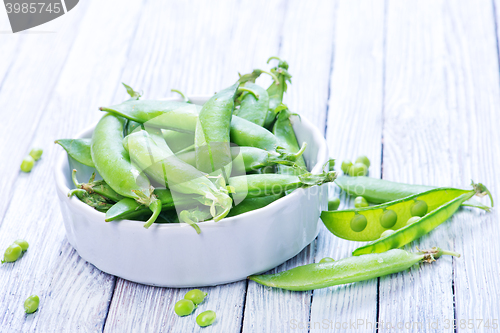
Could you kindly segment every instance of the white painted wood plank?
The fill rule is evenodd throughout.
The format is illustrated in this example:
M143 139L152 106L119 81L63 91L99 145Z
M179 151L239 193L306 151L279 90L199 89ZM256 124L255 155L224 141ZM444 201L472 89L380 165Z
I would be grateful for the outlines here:
M380 178L382 141L383 60L384 24L384 1L379 1L368 3L360 1L341 2L338 9L335 40L327 130L327 139L330 151L330 156L337 159L337 170L341 175L340 166L342 160L349 159L353 161L360 155L365 155L371 160L370 177ZM369 322L375 323L377 319L377 279L345 286L314 290L311 317L311 332L330 332L334 329L345 331L358 331L351 328L351 323L356 323L358 330L371 331ZM336 260L351 256L351 253L360 243L340 239L323 227L317 242L316 263L324 257L331 257ZM340 209L353 207L353 200L342 193ZM338 187L335 193L330 193L331 197L339 196ZM334 191L334 185L329 189Z
M296 1L288 1L286 7L286 15L284 25L282 29L282 40L279 56L290 64L289 71L292 75L292 83L288 88L284 101L293 112L297 112L312 121L317 126L319 131L324 131L328 96L328 87L331 65L335 19L335 9L336 3L331 1L306 2ZM306 324L309 320L311 292L295 292L266 288L249 280L246 300L245 313L243 325L243 332L276 332L297 331L300 322ZM315 250L315 241L309 246L305 248L300 254L269 272L274 273L312 262Z
M170 89L175 88L190 94L210 94L232 84L238 78L237 72L246 73L257 67L263 69L268 67L265 63L268 57L277 54L283 14L283 2L269 3L262 1L244 1L238 4L228 1L214 3L169 3L158 2L150 2L144 7L139 29L130 52L130 57L122 79L137 89L143 89L148 98L157 98L171 95ZM182 298L187 289L174 289L142 286L122 279L118 280L105 327L105 332L147 331L154 332L239 332L241 328L247 281L203 289L209 294L206 302L191 316L180 318L174 312L175 302ZM213 326L202 329L195 322L196 315L207 308L215 310L219 319ZM124 90L119 86L116 95L124 97Z
M447 115L453 111L446 107L444 96L445 90L444 64L445 50L443 1L427 1L425 5L408 2L390 1L387 8L386 71L384 124L383 178L402 182L435 185L465 185L454 183L450 169L452 156L456 156L459 152L450 150L450 123L455 124ZM452 267L452 258L444 257L431 265L421 265L401 273L385 277L380 279L379 321L389 325L422 323L426 325L436 321L443 323L446 318L453 318ZM415 246L422 248L437 246L453 250L453 243L449 236L447 225L445 225L404 248L415 251Z
M496 54L491 9L489 2L469 2L460 4L467 15L461 17L455 13L459 4L442 1L426 1L417 3L392 1L388 3L384 131L383 178L398 181L443 186L467 187L474 172L462 166L472 163L471 154L464 148L471 144L476 150L477 141L467 136L472 124L465 115L470 113L472 104L463 103L463 94L475 84L481 89L479 79L472 83L464 77L472 63L477 63L468 54ZM476 273L457 270L465 260L444 257L431 265L422 265L407 272L382 278L380 284L379 321L395 323L424 324L437 323L442 331L454 331L445 326L447 320L452 322L454 317L453 288L457 302L466 290L453 285L452 276L462 275L466 281ZM465 216L474 217L474 225L481 219L486 219L481 212L472 211L468 213L460 212L451 220L405 248L439 246L443 248L457 249L467 258L472 252L459 249L460 243L476 246L469 233L459 234ZM471 39L484 38L478 50L466 47L463 33L471 24L483 27L480 33L471 35ZM483 64L475 68L482 72L492 70ZM482 174L490 167L486 164L475 171ZM498 71L493 80L495 89L498 93ZM492 295L483 294L478 298L486 300ZM496 264L481 257L485 265ZM477 6L481 7L479 14L472 16ZM465 116L460 116L459 108L463 110ZM453 271L452 263L458 267ZM462 26L462 30L456 28Z
M483 183L489 187L498 204L500 179L497 170L500 163L500 137L498 129L500 122L500 86L498 62L498 30L495 36L495 15L498 23L498 1L495 14L491 1L469 1L460 6L446 5L451 17L446 22L445 28L450 61L447 79L449 105L457 111L457 119L460 136L451 142L458 149L462 149L462 155L453 163L459 165L457 177L465 185L471 179ZM495 331L494 321L500 322L500 305L496 300L500 299L500 245L497 238L500 233L498 210L490 214L481 213L474 210L467 210L456 216L453 222L453 234L457 251L463 254L462 258L454 261L455 315L459 332L488 332ZM490 327L484 325L488 320Z
M44 25L45 31L54 31L50 33L38 33L34 32L13 34L9 33L0 33L0 60L5 61L0 64L0 100L3 129L0 134L0 155L9 156L10 163L4 163L0 166L2 173L0 180L1 195L4 199L0 201L0 218L3 217L12 196L13 186L19 172L19 167L23 158L29 151L29 146L50 97L72 45L82 18L85 14L87 5L85 4L78 8L78 15L73 15L69 17L61 17Z
M79 329L86 332L102 331L114 285L115 278L100 271L80 258L66 240L60 210L54 188L53 171L56 158L62 149L52 143L56 138L72 137L85 126L93 122L100 113L96 109L102 103L111 103L116 88L108 83L118 81L128 53L128 45L134 32L141 7L141 2L132 2L125 6L119 1L97 2L80 3L72 12L89 7L80 26L70 20L64 30L57 33L66 40L56 40L38 51L45 64L32 61L34 50L17 67L26 67L28 81L13 81L14 87L7 87L2 93L10 92L10 100L21 103L22 109L11 108L9 112L24 115L24 122L31 122L27 115L39 113L40 123L33 129L34 139L28 136L21 140L26 147L17 147L19 154L26 154L27 146L36 143L44 147L44 155L30 174L21 174L13 186L12 200L1 225L0 242L2 250L16 238L25 238L30 244L30 248L24 257L14 264L3 265L0 270L0 288L1 292L0 313L1 330L12 332L67 332ZM59 43L76 39L58 77L54 78L55 88L44 92L41 88L50 73L51 61L61 60L57 57L51 60L47 58L60 49ZM23 305L24 299L31 294L38 294L40 298L40 310L29 316L24 316ZM18 124L19 128L12 128L8 144L14 149L17 143L14 130L21 131L23 127ZM42 91L48 96L41 96Z

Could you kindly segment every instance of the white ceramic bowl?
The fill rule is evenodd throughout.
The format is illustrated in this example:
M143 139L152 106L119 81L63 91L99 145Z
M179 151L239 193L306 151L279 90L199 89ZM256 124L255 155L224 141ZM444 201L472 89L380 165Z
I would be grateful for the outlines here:
M64 224L68 240L80 256L104 272L132 281L150 285L172 287L197 287L228 283L244 279L249 275L267 271L293 257L314 240L319 231L319 217L321 210L327 210L328 188L327 184L306 189L299 189L263 208L216 222L211 221L199 223L201 234L197 234L188 224L153 224L149 229L145 229L142 222L127 220L104 222L105 215L88 206L75 197L68 198L67 193L73 187L70 170L78 163L67 157L66 152L62 150L55 171L56 188L60 201ZM309 169L314 173L320 173L328 158L327 144L320 131L304 118L291 120L299 142L307 142L307 148L304 154ZM87 179L93 169L78 164L78 180ZM77 138L91 138L94 125L78 134ZM211 96L191 96L192 101L201 105Z

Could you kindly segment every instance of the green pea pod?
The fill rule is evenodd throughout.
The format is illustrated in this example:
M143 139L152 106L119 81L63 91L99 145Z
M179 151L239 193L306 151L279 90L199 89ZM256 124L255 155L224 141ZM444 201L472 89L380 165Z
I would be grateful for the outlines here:
M446 203L451 201L459 197L464 194L472 193L471 198L475 192L470 190L463 190L451 188L438 188L404 198L378 205L361 208L356 208L338 211L322 211L321 218L326 227L335 235L341 238L354 241L370 241L379 239L382 233L388 229L397 230L405 226L408 220L414 216L422 216ZM421 206L423 211L415 211Z
M378 204L395 200L437 188L433 186L419 185L414 185L389 181L381 179L372 178L364 176L352 177L344 176L340 176L334 182L344 191L353 196L363 196L368 202ZM462 204L462 206L468 206L490 211L490 207L484 205L474 199L470 199ZM493 199L490 193L488 193L491 201L491 207L494 207Z
M279 194L263 196L261 197L256 197L244 199L244 200L234 207L231 210L227 216L228 217L236 216L247 212L262 208L279 199L284 196L284 193L279 193Z
M270 128L275 120L278 111L277 108L281 104L283 100L283 96L287 89L287 81L291 82L291 76L288 72L288 63L285 61L283 61L277 57L272 57L268 59L268 64L273 58L279 61L278 65L270 71L278 77L278 81L273 82L267 90L269 97L269 110L263 127Z
M222 219L229 211L231 207L232 201L223 185L218 188L210 180L206 175L190 165L177 158L166 144L160 148L146 131L138 131L128 136L124 141L124 145L130 154L132 160L154 180L173 191L184 194L196 194L200 196L199 201L203 204L211 207L211 212L215 221Z
M232 160L229 142L230 142L230 128L232 113L234 109L234 101L239 84L237 83L219 92L209 99L203 106L199 114L199 121L197 122L195 134L196 166L198 170L208 173L214 172L218 170L223 170L225 179L229 178L231 171L231 164Z
M241 118L245 119L258 125L263 126L266 118L269 107L269 97L267 91L263 88L251 82L245 83L245 87L249 88L253 90L258 94L258 98L253 94L247 92L242 94L241 102L240 103L240 108L236 111L235 109L235 114Z
M302 149L295 154L289 153L283 149L278 149L277 152L270 152L258 148L250 147L231 147L231 153L233 160L240 154L243 158L244 166L243 170L239 170L240 164L238 163L233 165L233 174L238 175L255 171L261 168L278 164L291 166L295 165L295 161L301 156L305 148L305 144ZM195 152L191 151L175 155L180 159L189 164L195 166L196 161L195 158Z
M430 263L434 261L442 255L450 255L460 257L458 253L442 250L438 248L431 248L433 249L421 251L414 253L399 249L395 249L382 253L372 254L368 254L357 257L349 257L331 262L319 263L314 263L296 267L292 269L275 274L261 275L255 275L247 278L265 286L295 291L304 291L368 280L404 271L410 268L414 265L422 261Z
M473 184L474 189L466 192L434 209L415 222L411 223L384 237L382 237L366 245L356 249L353 253L354 256L370 253L378 253L386 251L390 249L401 247L415 240L428 233L448 219L460 208L461 204L475 195L484 195L486 188L481 184Z
M273 134L280 140L282 145L284 149L292 153L297 153L300 149L290 118L292 114L284 104L280 104L277 109L279 113L273 127ZM285 166L279 166L278 169L279 173L302 173L307 172L306 164L304 159L301 155L296 161L296 165L303 169L296 168L292 168Z
M58 144L66 150L67 154L75 160L80 163L91 167L95 167L94 163L91 156L91 152L90 145L91 139L59 139L54 142Z
M194 135L190 133L185 133L172 130L166 130L162 129L161 131L164 139L167 144L174 153L176 153L182 150L194 145Z
M149 179L130 161L130 157L128 153L122 145L123 135L124 120L112 114L108 113L101 118L94 130L91 141L91 155L97 171L111 188L119 194L123 196L135 199L140 203L150 207L153 213L151 218L153 223L155 218L158 216L161 206L156 198L152 193L154 188L150 185Z
M183 102L173 101L149 100L134 100L127 101L117 105L106 107L102 107L99 109L113 114L140 123L146 123L150 126L166 129L171 129L183 132L193 133L198 119L198 114L201 107L196 105Z
M281 143L279 139L268 130L240 117L234 116L233 115L231 123L230 135L231 141L239 146L245 146L254 147L270 151L275 151L277 147L279 147Z
M298 188L305 188L330 182L334 180L336 176L336 172L326 172L316 175L310 174L310 173L298 175L276 174L252 174L243 176L231 177L229 180L229 186L233 188L235 193L237 193L245 188L247 191L246 198L259 197L269 195L283 194Z

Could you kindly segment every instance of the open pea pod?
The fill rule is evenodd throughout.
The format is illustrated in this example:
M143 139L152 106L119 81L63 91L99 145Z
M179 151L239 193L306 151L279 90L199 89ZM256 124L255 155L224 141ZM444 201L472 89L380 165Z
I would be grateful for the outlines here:
M322 211L321 218L326 227L335 235L341 238L354 241L372 241L380 238L383 232L389 229L396 230L404 227L409 219L414 216L424 216L427 212L432 211L446 203L451 201L459 197L464 194L472 193L471 197L474 195L475 191L450 188L438 188L379 205L362 208L357 208L338 211Z
M434 186L419 185L394 182L382 179L374 178L363 176L352 177L348 176L340 176L334 182L344 191L350 195L355 196L363 196L369 203L380 204L395 200L437 188ZM480 202L473 199L469 199L461 205L478 208L489 211L490 207L484 205ZM493 207L493 201L490 193L489 196Z
M401 247L415 240L428 233L451 217L460 207L462 203L466 201L476 194L481 195L482 192L478 192L478 189L475 185L475 189L461 195L431 211L415 222L407 225L397 231L370 243L355 250L352 254L355 256L372 253L381 253L393 249ZM480 184L477 184L481 187L484 187Z

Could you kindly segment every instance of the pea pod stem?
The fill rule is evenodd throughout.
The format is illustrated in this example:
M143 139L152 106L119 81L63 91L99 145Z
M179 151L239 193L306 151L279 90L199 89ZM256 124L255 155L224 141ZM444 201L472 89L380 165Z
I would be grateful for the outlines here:
M308 264L275 274L250 276L249 279L266 286L295 291L305 291L367 280L403 271L422 261L430 263L434 261L442 255L461 256L457 253L449 251L444 251L439 248L431 248L433 249L415 252L409 252L399 249L394 249L383 253L367 254L356 257L350 257L331 262Z
M279 81L277 77L274 73L267 71L259 69L255 69L250 73L242 75L238 73L239 74L239 78L238 82L242 84L247 82L251 82L255 83L255 80L263 73L264 73L270 76L276 84L279 84Z
M258 101L259 98L259 94L253 89L251 89L247 87L239 87L237 90L238 93L243 92L248 92L254 96Z
M175 89L171 89L171 92L173 92L177 93L183 98L184 102L188 103L192 103L189 98L186 97L184 93L183 93L179 90Z

